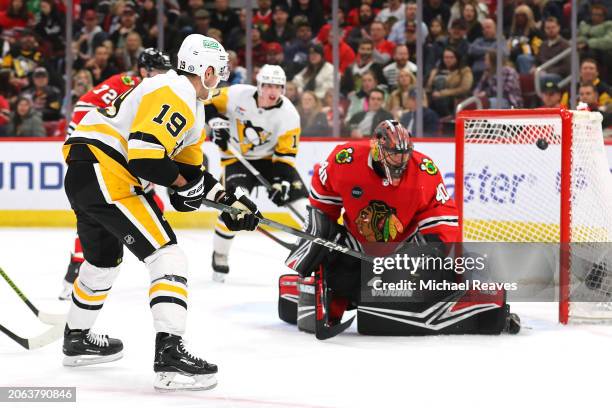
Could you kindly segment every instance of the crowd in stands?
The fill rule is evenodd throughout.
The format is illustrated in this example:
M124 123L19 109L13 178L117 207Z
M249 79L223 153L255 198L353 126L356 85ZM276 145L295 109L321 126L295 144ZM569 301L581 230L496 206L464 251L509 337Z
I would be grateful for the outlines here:
M422 25L417 25L417 4L411 0L340 0L339 23L340 122L343 136L366 137L381 119L396 118L415 133L417 97L416 75L422 69L424 86L423 99L424 136L451 136L457 104L473 96L485 107L526 108L569 106L569 91L560 82L570 75L570 56L547 68L541 78L542 97L535 94L534 75L536 68L569 47L571 2L567 0L504 0L502 31L506 39L501 45L497 39L496 12L497 0L424 0ZM138 56L147 47L156 47L158 34L156 0L74 0L73 78L71 95L64 95L66 8L61 0L0 0L0 136L59 136L64 134L67 100L73 104L90 89L116 73L135 70ZM304 136L331 136L334 68L332 60L331 0L254 0L253 25L247 28L244 0L165 0L163 27L164 50L174 57L183 38L192 33L208 35L222 42L230 54L231 75L226 85L246 83L245 53L246 35L250 36L253 46L254 77L263 64L279 64L286 70L288 81L286 95L299 108ZM612 91L608 84L612 79L612 0L584 0L579 3L578 49L580 56L579 100L603 113L606 127L612 123ZM424 37L423 66L416 65L417 29ZM497 77L497 47L503 48L502 78ZM502 80L503 95L501 101L496 100L497 80Z

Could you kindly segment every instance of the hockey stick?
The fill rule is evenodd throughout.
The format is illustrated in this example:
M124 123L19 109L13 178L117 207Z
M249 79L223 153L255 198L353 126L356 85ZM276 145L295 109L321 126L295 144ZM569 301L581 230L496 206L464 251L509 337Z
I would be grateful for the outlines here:
M36 308L7 275L1 267L0 269L0 274L21 299L28 307L32 312L33 314L37 316L40 321L46 324L54 325L59 324L64 324L66 316L59 314L51 314L43 312Z
M23 347L29 350L39 348L54 342L61 337L63 333L66 316L59 314L51 314L43 312L36 308L7 275L1 267L0 274L10 286L24 302L32 312L42 322L53 326L40 335L30 338L23 338L17 335L5 327L0 324L0 331L19 344Z
M375 258L365 254L328 240L315 236L303 231L296 229L284 224L262 217L258 219L262 225L266 225L280 230L301 238L308 240L325 247L360 259L372 263L373 263ZM237 216L243 212L239 209L222 204L207 200L204 200L202 204Z
M289 243L284 241L277 237L273 234L266 230L262 228L258 227L256 230L285 248L289 250L293 250L295 247L295 245Z
M26 349L31 350L45 346L54 342L63 336L64 329L63 324L56 324L46 331L39 335L31 338L23 338L17 335L0 324L0 331L2 332Z
M252 173L263 187L268 191L272 190L272 186L268 180L264 178L261 174L236 148L229 144L228 145L228 149L244 167ZM291 203L287 203L286 205L295 216L299 219L301 223L304 223L305 221L304 217L299 213Z

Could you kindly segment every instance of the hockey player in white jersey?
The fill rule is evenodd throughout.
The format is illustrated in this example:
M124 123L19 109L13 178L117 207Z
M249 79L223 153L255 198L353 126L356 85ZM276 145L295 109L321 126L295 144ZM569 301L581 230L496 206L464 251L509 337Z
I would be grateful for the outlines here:
M299 148L300 130L300 119L297 111L289 99L284 96L286 77L282 67L274 65L263 65L256 78L258 87L250 85L235 85L214 91L212 98L205 103L207 121L213 129L213 140L221 149L221 164L223 168L222 184L229 191L239 186L250 191L257 186L261 185L257 179L228 149L228 144L241 154L273 187L268 191L269 199L278 206L289 205L304 217L306 215L307 191L295 167L295 159ZM228 256L235 232L228 230L221 222L217 222L213 242L214 250L212 256L213 279L222 283L229 272ZM226 121L227 127L215 125L220 120Z
M145 264L150 274L149 303L156 333L154 367L156 373L155 388L162 390L185 389L209 389L216 385L217 366L193 355L186 350L182 340L187 316L187 258L178 245L174 232L150 196L143 194L148 182L169 187L171 205L178 211L193 211L199 208L204 198L244 210L240 217L223 216L223 221L229 230L253 230L258 222L256 207L244 194L227 192L203 167L204 109L203 101L228 73L228 57L222 46L214 39L193 33L184 40L178 53L178 68L145 80L119 96L109 108L89 111L63 145L63 151L68 168L65 180L66 193L77 218L77 229L82 245L85 260L73 285L72 304L67 319L63 342L64 365L76 366L113 361L121 358L123 345L120 340L97 334L90 331L119 272L124 245Z

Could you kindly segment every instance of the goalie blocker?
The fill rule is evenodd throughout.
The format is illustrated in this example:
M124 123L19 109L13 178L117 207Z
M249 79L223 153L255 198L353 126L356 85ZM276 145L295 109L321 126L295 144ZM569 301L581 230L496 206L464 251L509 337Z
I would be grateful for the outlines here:
M296 271L299 275L282 275L279 280L279 317L284 321L297 325L300 330L310 332L315 331L315 295L317 288L312 274L315 269L322 268L323 276L331 297L327 312L332 322L340 322L344 311L357 308L358 333L368 335L398 335L403 336L449 334L499 334L503 332L516 333L520 330L520 321L517 315L510 313L505 291L481 291L477 290L459 291L419 291L417 300L413 298L402 301L397 300L391 301L389 297L368 299L361 295L361 260L302 240L285 262ZM308 230L317 231L323 238L331 239L350 248L357 244L343 226L333 225L322 212L309 207ZM440 271L427 271L416 279L453 280L455 275Z

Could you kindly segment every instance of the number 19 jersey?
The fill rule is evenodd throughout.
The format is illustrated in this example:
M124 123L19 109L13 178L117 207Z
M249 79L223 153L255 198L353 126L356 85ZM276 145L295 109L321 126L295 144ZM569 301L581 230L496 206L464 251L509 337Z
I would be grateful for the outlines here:
M88 146L100 164L119 177L133 186L143 187L144 183L130 172L128 165L131 160L148 159L162 159L166 156L174 161L199 167L203 162L202 144L205 138L204 127L204 103L197 99L194 87L185 76L181 76L171 70L166 73L145 79L137 86L120 95L110 106L88 112L64 144L63 153L66 159L72 146L76 144L84 144Z

